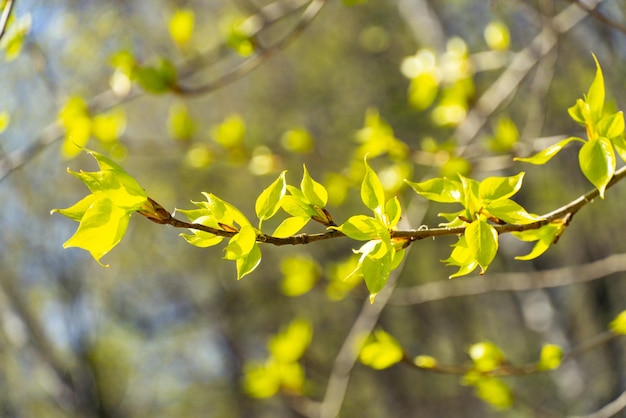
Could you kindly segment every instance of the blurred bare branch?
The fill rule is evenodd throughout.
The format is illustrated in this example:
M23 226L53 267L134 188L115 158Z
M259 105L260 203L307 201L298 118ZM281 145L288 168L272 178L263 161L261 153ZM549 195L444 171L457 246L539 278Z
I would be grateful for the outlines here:
M580 0L567 0L571 3L579 7L591 16L600 22L604 24L625 34L626 34L626 25L611 19L606 16L602 13L597 10L593 7Z

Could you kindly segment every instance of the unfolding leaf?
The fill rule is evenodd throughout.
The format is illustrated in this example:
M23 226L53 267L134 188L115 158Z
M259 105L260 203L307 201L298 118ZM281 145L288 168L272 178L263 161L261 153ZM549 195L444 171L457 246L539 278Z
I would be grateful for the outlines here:
M585 143L579 153L579 162L581 170L587 179L599 190L601 198L604 198L604 194L606 187L613 176L616 166L616 160L614 151L610 141L604 137L599 137Z
M540 220L540 216L528 213L521 205L509 199L500 199L489 203L485 208L486 211L493 216L505 222L515 224L524 224Z
M612 331L617 334L622 335L626 335L626 310L621 312L620 312L610 324L609 326L611 330Z
M398 198L394 196L394 197L388 200L385 206L385 210L387 225L390 228L395 226L400 221L401 215L401 207Z
M255 210L258 217L261 222L272 217L277 212L280 207L281 201L286 192L286 178L285 180L286 171L283 171L279 176L268 188L264 189L257 199L255 206Z
M602 71L598 61L595 55L593 56L596 66L596 74L587 94L585 98L586 103L588 103L590 110L590 115L594 123L598 121L602 116L605 99L605 89Z
M498 250L498 235L496 231L492 226L481 220L477 220L468 225L465 231L465 236L468 249L472 258L478 263L481 268L481 275L485 272L493 260Z
M324 186L312 179L305 165L303 167L303 177L301 183L301 189L304 195L308 200L312 204L316 206L321 208L325 207L328 199L328 194Z
M285 218L281 223L275 230L272 235L279 238L292 236L299 232L309 221L311 219L308 217L294 217Z
M529 242L537 241L530 253L524 256L516 256L515 259L520 260L530 260L538 257L546 251L553 243L555 239L562 231L564 227L563 223L554 222L546 225L536 230L531 230L520 232L512 232L512 235L518 239Z
M598 136L606 137L610 139L615 137L620 136L624 133L625 125L623 112L619 112L605 116L598 122L596 129Z
M577 141L583 143L587 142L584 139L576 137L570 137L560 141L553 145L539 152L531 157L523 158L515 157L514 160L533 164L538 165L542 165L546 163L559 152L567 145L571 142Z
M249 253L240 258L236 259L237 275L237 279L239 280L256 269L260 263L262 256L261 251L259 246L255 243Z
M80 223L76 232L64 245L64 247L77 247L87 250L97 261L117 245L125 233L131 213L139 210L148 199L145 192L134 179L129 175L117 164L97 152L89 152L97 161L101 171L97 172L68 172L83 181L92 193L68 209L55 209L51 212L58 212Z
M269 340L268 344L268 348L272 356L277 362L284 363L294 362L300 359L312 341L313 329L312 325L309 321L302 319L294 319L288 326Z
M484 341L482 342L476 343L469 347L468 353L474 364L475 369L480 372L487 372L492 371L500 367L505 360L504 354L500 348L493 343L488 341Z
M228 245L225 250L225 258L231 260L237 260L247 256L256 245L256 231L251 225L243 225L238 233L231 238Z
M480 199L484 201L491 201L501 199L507 199L516 193L521 187L524 175L524 171L512 177L489 177L480 182L478 194Z
M434 178L423 182L417 183L406 180L405 181L415 192L430 200L438 202L447 203L462 202L462 185L457 181L450 180L444 177L445 178Z
M367 163L367 159L364 160L365 168L365 175L361 187L361 198L364 204L371 210L379 213L384 210L385 198L384 190L381 182L377 175Z
M377 219L363 215L356 215L351 217L343 224L338 227L332 227L340 231L350 238L355 240L366 241L378 238L383 234L389 234L386 226Z

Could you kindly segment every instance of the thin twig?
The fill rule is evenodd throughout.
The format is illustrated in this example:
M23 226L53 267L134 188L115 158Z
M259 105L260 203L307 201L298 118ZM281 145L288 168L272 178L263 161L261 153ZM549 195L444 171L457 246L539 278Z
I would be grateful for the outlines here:
M274 44L270 46L262 48L257 53L246 60L225 75L209 83L202 86L192 87L178 86L173 93L188 97L193 97L205 95L237 80L245 76L258 67L277 52L287 47L308 27L326 4L326 0L312 0L304 11L297 25L286 35Z
M626 34L626 26L616 21L610 19L606 16L598 11L594 8L587 5L583 2L579 0L567 0L571 3L579 7L592 17L608 26L621 32Z
M464 121L457 127L454 135L460 146L458 153L462 154L467 146L472 142L489 118L514 92L543 56L549 53L557 44L557 36L570 30L587 16L587 12L581 10L575 5L571 5L552 19L531 42L528 46L516 53L509 66L499 77L481 96L477 101L475 106L468 114ZM603 0L591 0L587 6L592 9Z
M515 224L493 225L494 229L500 234L538 229L552 222L569 220L583 207L599 196L599 189L593 189L569 203L551 212L540 217L539 220L524 224ZM312 234L300 234L293 236L281 238L263 234L257 235L257 241L278 246L289 245L301 245L313 242L346 236L341 232L332 228L324 233ZM418 240L440 236L453 235L462 235L465 231L465 226L451 228L443 227L427 229L390 231L391 238L402 239L412 242ZM238 231L215 228L199 224L182 221L165 212L164 216L158 219L150 218L156 222L162 224L167 224L177 228L184 228L203 231L222 237L233 237ZM606 187L607 190L626 176L626 166L616 171L613 177ZM149 218L145 213L139 212Z

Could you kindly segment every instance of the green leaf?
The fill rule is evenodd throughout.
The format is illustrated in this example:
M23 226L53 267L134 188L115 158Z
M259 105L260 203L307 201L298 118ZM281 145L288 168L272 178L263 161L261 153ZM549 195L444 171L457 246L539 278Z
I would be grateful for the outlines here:
M553 222L542 227L537 230L531 230L520 232L512 232L513 236L523 241L530 242L537 241L530 253L524 256L516 256L515 260L530 260L538 257L544 253L551 246L558 235L563 232L564 224L557 222Z
M562 347L552 344L545 344L542 348L539 361L537 365L537 370L552 370L556 369L560 366L563 355Z
M325 207L328 199L328 194L324 186L312 179L305 165L303 165L303 177L301 183L301 189L304 195L310 203L320 208Z
M622 311L613 321L612 320L609 326L611 331L617 334L622 335L626 335L626 310Z
M375 246L370 253L362 255L362 265L361 272L367 288L370 293L370 302L373 303L376 295L383 289L388 280L391 271L394 251L390 245L389 240L378 240L369 242L375 242Z
M524 171L512 177L489 177L480 182L478 193L480 199L484 201L493 201L501 199L507 199L516 193L521 187L524 175Z
M434 178L423 182L417 183L406 180L405 181L415 192L428 199L437 202L447 203L462 202L462 185L457 181L450 180L444 177L445 178Z
M351 217L343 224L338 227L332 227L332 228L340 231L353 240L366 241L379 238L383 234L389 235L389 233L386 226L376 218L370 217L363 215L356 215Z
M458 241L451 246L454 248L449 258L445 260L441 260L448 266L458 266L459 270L455 273L449 276L450 279L466 275L475 270L479 264L475 259L467 244L465 236L461 236Z
M514 401L512 392L508 386L500 379L489 376L481 376L474 385L476 390L476 396L482 400L488 403L497 410L504 410L510 408Z
M568 113L572 119L582 125L586 125L586 120L589 119L585 116L589 114L589 105L585 101L581 99L577 99L576 103L568 109Z
M624 136L623 134L618 136L611 138L611 142L615 150L620 157L623 161L626 161L626 141Z
M610 141L604 137L599 137L584 144L579 153L579 162L581 170L587 179L599 190L601 198L604 198L604 192L615 171L616 164L616 160L613 148Z
M593 81L585 98L586 103L589 105L591 118L594 123L600 120L602 116L605 99L605 92L604 81L602 71L598 61L595 55L593 55L597 70Z
M281 206L283 210L293 217L310 218L318 214L317 213L314 208L313 209L301 192L299 194L285 195L281 200ZM290 186L288 186L289 191Z
M361 187L361 198L366 207L375 212L381 213L384 209L385 203L385 196L383 187L377 175L369 166L366 159L364 159L365 169L365 175Z
M94 152L88 152L96 159L101 171L97 172L68 172L83 181L92 193L68 209L54 209L51 213L58 212L80 223L76 232L69 240L65 242L64 247L78 247L88 251L97 262L114 247L118 244L125 233L131 213L139 210L147 200L147 195L140 185L118 165L101 154Z
M229 260L237 260L248 256L255 246L257 236L256 231L251 225L243 225L238 233L231 238L225 250L225 258Z
M516 157L514 160L517 161L529 163L536 165L542 165L546 163L559 152L567 145L571 142L576 141L586 143L584 139L576 137L569 137L543 150L531 157L523 158Z
M283 220L280 225L276 228L272 235L280 238L292 236L299 232L309 221L311 219L308 217L290 217Z
M170 138L181 141L189 141L194 135L196 130L196 126L195 122L191 116L187 107L183 102L176 102L169 107L167 126Z
M3 133L9 125L10 119L9 113L5 111L1 112L0 113L0 133Z
M481 220L476 220L467 226L465 233L466 242L471 256L479 265L481 269L481 275L485 272L495 257L498 249L498 235L496 231L492 226Z
M189 229L192 233L191 235L187 234L181 234L179 235L190 244L201 248L205 248L219 244L224 238L207 232L196 229ZM204 215L191 218L193 223L200 224L220 229L216 221L212 217ZM192 211L183 211L185 210L179 211L189 216Z
M401 218L401 207L398 198L394 196L394 197L388 200L385 206L385 212L386 216L387 226L389 228L395 227Z
M236 260L237 274L237 280L241 279L248 274L254 271L260 263L262 255L259 246L255 243L249 253L242 257Z
M401 361L403 357L403 351L396 339L386 332L382 330L375 330L360 350L359 358L362 363L370 367L378 370L387 368Z
M596 130L598 136L605 137L611 139L620 136L624 133L625 125L623 112L620 111L614 114L605 116L598 122Z
M121 208L115 206L111 200L105 197L96 195L94 201L85 212L82 217L78 228L74 235L63 244L63 248L76 247L81 248L88 251L97 262L101 264L100 259L119 243L126 231L130 217L130 213Z
M286 192L286 178L285 180L286 170L279 175L279 176L268 188L264 189L257 199L255 206L255 210L258 217L261 222L272 217L277 212L280 207L282 199Z
M507 223L516 224L524 224L534 222L542 219L540 216L528 213L521 205L509 199L501 199L490 202L485 208L486 211L493 216Z

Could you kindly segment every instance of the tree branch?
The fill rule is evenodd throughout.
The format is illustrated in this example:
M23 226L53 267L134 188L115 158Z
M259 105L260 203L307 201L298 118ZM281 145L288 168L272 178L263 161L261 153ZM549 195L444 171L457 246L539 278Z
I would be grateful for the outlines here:
M539 220L524 224L515 224L493 225L494 229L500 234L538 229L552 222L560 221L566 226L573 216L583 207L599 196L599 191L594 188L585 194L565 205L547 214L541 216ZM174 217L155 201L148 199L153 208L137 212L155 222L161 224L167 224L177 228L184 228L203 231L216 235L229 238L235 235L238 231L219 229L199 224L182 221ZM293 236L281 238L260 233L257 237L257 241L278 246L289 245L301 245L313 242L345 236L342 232L332 229L323 233L311 234L304 233ZM403 239L409 242L440 236L451 235L460 235L464 233L466 226L450 228L443 227L428 229L390 231L391 238ZM607 190L626 176L626 166L616 171L613 177L606 187Z

